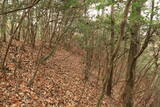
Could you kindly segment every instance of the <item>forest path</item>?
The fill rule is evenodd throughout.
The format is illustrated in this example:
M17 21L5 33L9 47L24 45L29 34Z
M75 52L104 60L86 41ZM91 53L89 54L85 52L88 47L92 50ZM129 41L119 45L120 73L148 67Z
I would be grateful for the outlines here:
M7 65L11 68L11 73L7 73L7 80L4 80L1 76L0 87L0 95L3 97L0 97L0 107L7 107L5 106L14 107L74 107L78 105L78 107L91 107L95 106L97 99L97 93L96 84L95 84L91 82L87 82L85 83L83 79L83 74L82 70L83 66L82 64L81 57L65 50L66 49L58 49L55 56L47 60L46 64L44 64L39 67L37 76L32 87L27 87L28 80L31 78L36 67L31 67L34 66L33 61L32 61L34 57L30 57L29 55L37 55L35 51L31 52L30 48L26 48L28 52L24 52L23 55L22 68L18 69L17 70L17 78L14 78L14 75L12 71L14 71L14 65L11 60L14 55L10 54L8 60L9 64Z

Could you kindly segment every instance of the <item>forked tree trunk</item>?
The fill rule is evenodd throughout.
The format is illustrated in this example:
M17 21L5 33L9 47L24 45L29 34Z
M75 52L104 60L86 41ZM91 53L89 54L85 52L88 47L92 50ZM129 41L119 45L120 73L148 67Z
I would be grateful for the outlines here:
M133 91L134 86L135 74L136 68L137 58L134 57L138 54L139 50L138 47L140 46L139 41L139 36L140 24L141 8L144 1L142 1L134 0L132 4L132 9L130 19L131 19L130 22L131 27L130 28L131 37L130 40L130 47L128 59L127 72L126 79L126 83L123 94L122 97L123 95L123 104L124 106L122 107L133 107L134 100L133 99L133 93L134 89Z

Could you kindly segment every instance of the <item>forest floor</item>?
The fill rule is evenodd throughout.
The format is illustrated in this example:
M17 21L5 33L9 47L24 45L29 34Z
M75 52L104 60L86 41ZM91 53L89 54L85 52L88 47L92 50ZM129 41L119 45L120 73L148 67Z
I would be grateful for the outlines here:
M22 49L18 48L23 44L19 43L13 43L10 49L9 53L7 57L7 63L6 67L9 70L4 73L0 72L0 107L94 107L97 102L98 96L100 92L97 85L96 86L96 81L92 80L89 82L85 82L84 78L83 71L82 57L78 55L61 48L58 49L54 57L52 57L43 64L38 67L38 72L35 80L32 86L28 87L27 85L29 80L32 78L33 74L36 70L35 60L36 60L40 45L33 49L29 46L26 46ZM50 49L44 48L41 50L44 56L45 55L50 52ZM6 46L5 44L1 50L2 56L4 56ZM16 63L20 60L20 64Z

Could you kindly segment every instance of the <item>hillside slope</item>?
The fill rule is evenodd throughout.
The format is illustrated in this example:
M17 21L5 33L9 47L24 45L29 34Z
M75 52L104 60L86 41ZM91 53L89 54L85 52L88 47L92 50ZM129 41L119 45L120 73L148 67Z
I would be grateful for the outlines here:
M0 74L0 106L3 107L8 107L6 106L13 107L76 107L74 106L83 107L91 107L95 106L97 99L97 93L98 91L94 82L85 82L83 79L83 66L81 61L81 57L77 55L75 55L63 49L62 48L57 50L55 57L50 58L46 63L40 66L39 66L37 75L32 86L27 88L27 84L30 79L35 71L36 69L36 65L35 67L34 61L38 52L38 49L34 49L34 50L29 47L25 47L24 50L18 50L20 51L15 50L15 46L12 46L10 50L9 55L7 59L7 67L9 70L9 72ZM21 62L18 68L16 62L16 60L21 57ZM48 53L50 51L47 49L43 49L44 53ZM5 75L6 79L4 77Z

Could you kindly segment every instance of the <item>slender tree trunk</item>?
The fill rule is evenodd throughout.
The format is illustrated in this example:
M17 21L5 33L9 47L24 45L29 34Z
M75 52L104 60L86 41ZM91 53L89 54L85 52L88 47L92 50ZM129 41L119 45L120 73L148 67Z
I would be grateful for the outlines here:
M112 54L112 58L111 57L109 64L110 62L109 66L110 65L108 69L109 70L113 70L112 66L113 67L112 59L114 61L114 59L116 56L120 47L123 36L124 38L125 32L125 28L126 24L129 11L129 10L132 0L128 0L123 13L124 14L121 21L120 30L120 36L117 42ZM103 99L105 91L106 91L106 87L108 80L108 77L105 76L104 82L103 86L102 91L98 99L98 101L96 107L100 107L102 99ZM110 89L109 87L108 90L111 90L111 88L109 85ZM108 91L108 94L112 92L110 91ZM109 71L112 72L111 75L112 76L113 71ZM112 81L110 81L108 82L112 83ZM112 79L111 77L110 80Z
M123 101L124 107L133 107L134 102L133 99L133 91L135 78L135 74L137 59L135 59L135 57L139 51L139 45L140 47L139 40L139 36L140 24L141 8L142 5L144 1L141 1L141 2L137 0L134 1L133 1L132 5L132 9L130 19L131 17L130 26L131 24L130 30L131 36L130 41L131 39L129 54L128 59L127 72L126 79L126 83L123 94Z
M59 11L56 16L56 21L54 23L54 28L52 33L51 36L49 44L50 47L52 47L52 45L53 39L56 34L57 27L59 19L59 14L60 16L59 12L60 13Z
M3 15L2 17L1 28L2 32L1 30L1 36L4 36L2 38L3 42L6 42L6 24L7 20L6 19L6 15ZM1 12L3 13L5 9L5 6L7 2L7 0L4 0L2 4Z
M14 38L15 33L16 33L23 21L26 16L26 15L29 11L29 10L26 12L24 12L18 24L13 33L13 35L12 33L9 41L9 42L7 46L7 48L5 52L4 58L2 63L1 70L2 70L2 72L5 67L5 65L8 54L10 48L13 40Z
M110 41L111 41L110 56L109 67L108 71L109 71L107 75L109 75L108 84L107 83L107 88L106 92L108 96L111 96L112 92L112 88L113 74L113 70L114 62L115 56L114 58L112 54L114 50L114 33L115 35L114 28L115 23L114 14L114 3L111 7L111 37ZM114 0L111 1L114 2Z

